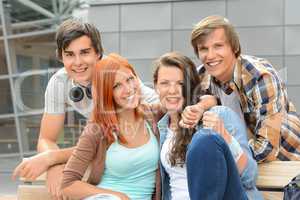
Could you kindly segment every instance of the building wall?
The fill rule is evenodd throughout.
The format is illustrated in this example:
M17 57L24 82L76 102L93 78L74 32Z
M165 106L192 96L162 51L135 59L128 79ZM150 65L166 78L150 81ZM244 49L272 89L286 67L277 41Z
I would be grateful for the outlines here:
M289 96L300 111L300 98L297 94L300 90L299 69L297 65L300 61L300 15L298 11L300 0L210 0L204 1L150 0L94 0L88 10L88 20L94 23L101 31L106 53L116 52L128 58L137 70L142 80L147 84L152 85L152 62L163 53L171 51L180 51L189 56L196 62L200 64L193 53L190 43L190 33L193 25L206 16L214 14L226 16L236 27L240 35L243 53L268 58L273 64L287 84ZM3 25L0 29L0 134L0 162L10 164L0 166L0 171L11 171L21 159L20 155L30 155L35 152L39 129L39 125L43 111L44 91L48 81L54 70L62 65L55 63L54 29L50 34L26 37L9 34L9 48L12 58L12 68L8 68L4 47L4 41L8 39L3 36ZM62 146L75 144L75 135L81 131L73 126L82 117L69 113L66 119L66 127L60 140ZM17 98L11 99L13 93Z
M298 11L300 4L300 0L215 0L199 1L154 0L150 1L144 0L137 1L133 0L122 1L112 0L99 0L92 3L88 13L88 20L96 25L102 33L103 42L106 53L112 52L116 52L128 58L137 70L141 78L147 83L152 84L152 61L167 51L179 51L191 57L195 62L199 63L194 54L190 42L190 34L193 25L204 17L214 14L226 16L234 25L239 33L242 47L242 53L267 58L272 62L275 68L279 71L282 78L287 84L289 96L296 105L299 111L300 107L300 96L296 94L300 91L300 79L297 78L299 72L298 63L300 63L300 14Z

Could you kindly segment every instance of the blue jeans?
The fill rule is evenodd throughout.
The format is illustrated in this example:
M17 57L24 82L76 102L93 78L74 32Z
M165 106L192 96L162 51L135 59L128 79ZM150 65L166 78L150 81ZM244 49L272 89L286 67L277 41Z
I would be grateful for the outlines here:
M239 200L248 200L247 196L242 184L236 164L228 146L222 137L211 130L205 129L200 129L193 137L191 142L188 148L186 161L187 171L188 186L190 198L192 200L197 200L201 199L210 200L232 200L230 199Z
M246 191L247 196L249 200L263 200L262 194L257 190L256 185L256 181L258 170L257 164L255 159L253 158L252 153L249 147L248 142L247 131L245 122L232 110L230 108L223 106L215 106L209 110L219 115L218 116L223 120L226 129L238 142L247 156L248 160L246 167L240 175L241 180L243 187Z
M241 174L239 174L236 165L229 148L222 137L211 130L205 129L198 127L198 131L194 135L191 142L188 147L186 160L188 181L189 192L192 200L205 199L236 199L263 200L263 197L256 187L257 167L257 162L253 159L251 151L248 144L246 125L234 111L227 107L221 106L215 106L209 110L215 113L223 120L226 129L238 142L247 156L248 160L247 165ZM163 199L167 200L171 200L170 183L170 178L161 164L161 178ZM158 127L160 134L160 146L162 146L166 138L168 125L169 125L169 117L167 113L158 123ZM245 195L246 191L247 198Z

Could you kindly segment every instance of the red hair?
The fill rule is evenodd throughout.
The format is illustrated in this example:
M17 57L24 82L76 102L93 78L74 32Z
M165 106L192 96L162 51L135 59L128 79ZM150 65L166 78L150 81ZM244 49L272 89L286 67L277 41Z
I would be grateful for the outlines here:
M126 143L126 139L122 135L118 134L119 130L119 126L118 121L116 107L114 103L113 94L113 86L115 79L117 71L122 67L129 69L136 77L136 74L132 66L128 62L128 60L115 53L112 53L107 56L105 56L99 61L94 69L92 79L92 88L93 86L92 94L94 106L92 114L92 121L99 125L105 138L108 142L110 144L115 141L115 137L112 133L116 133L118 138L122 143Z

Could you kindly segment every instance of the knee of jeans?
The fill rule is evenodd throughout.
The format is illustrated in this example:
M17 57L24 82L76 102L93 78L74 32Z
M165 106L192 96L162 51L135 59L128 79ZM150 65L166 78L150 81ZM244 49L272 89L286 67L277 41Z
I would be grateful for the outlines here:
M211 149L217 148L220 146L225 145L225 141L224 140L220 135L216 133L212 130L208 129L199 129L194 135L188 147L187 155L191 154L192 153L197 152L197 154L200 154L204 152L214 152L208 150Z
M216 113L220 115L223 113L225 114L233 112L229 107L223 106L214 106L208 110Z
M255 160L250 158L249 160L248 158L248 163L246 167L242 173L241 176L241 180L243 185L246 189L250 190L254 188L256 188L256 181L258 173L258 169L257 164Z
M231 135L234 135L238 132L236 131L242 132L239 134L247 134L246 126L237 113L232 110L231 108L224 106L216 106L212 108L209 110L217 114L223 121L226 129Z

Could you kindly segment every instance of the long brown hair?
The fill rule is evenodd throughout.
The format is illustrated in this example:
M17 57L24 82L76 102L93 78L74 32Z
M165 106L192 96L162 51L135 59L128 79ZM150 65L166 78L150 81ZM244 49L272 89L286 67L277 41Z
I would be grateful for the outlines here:
M177 52L172 52L162 55L155 63L156 69L154 73L153 79L156 86L158 79L158 72L161 67L174 67L180 69L182 73L184 78L184 82L182 88L182 94L184 99L183 108L189 105L192 105L199 101L199 97L201 96L202 92L200 89L200 80L194 63L188 57L181 54ZM176 132L173 142L173 146L170 152L170 161L172 166L179 164L182 165L185 161L187 147L190 142L194 132L195 132L195 129L191 129L179 128L178 134ZM178 123L179 123L181 113L177 113L179 118Z
M103 58L97 63L93 73L92 84L93 89L92 92L94 106L92 116L92 122L97 123L101 129L105 139L107 139L108 143L110 144L114 142L115 138L113 134L116 133L118 138L121 142L126 144L126 140L121 134L117 134L119 131L119 125L117 116L117 112L113 97L113 86L115 79L117 71L122 67L127 68L136 76L136 74L133 68L126 59L117 54L113 53Z

